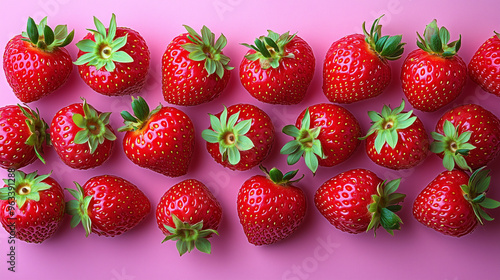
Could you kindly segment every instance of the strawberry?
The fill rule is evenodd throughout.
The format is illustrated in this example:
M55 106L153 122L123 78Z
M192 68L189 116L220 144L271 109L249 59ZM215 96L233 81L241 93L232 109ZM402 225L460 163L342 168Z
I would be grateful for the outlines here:
M4 180L6 185L0 189L0 218L3 228L17 239L30 243L41 243L54 235L62 223L65 212L64 192L60 185L49 174L45 175L38 175L36 171L29 174L18 170L14 171L14 177Z
M245 46L250 48L240 64L240 79L243 86L253 97L262 102L274 104L297 104L301 102L305 96L314 74L315 64L315 58L312 49L303 39L296 35L289 35L289 31L280 35L268 29L268 36L255 39L255 45L243 44Z
M365 28L365 23L362 24L364 35L358 34L348 35L333 43L326 54L323 67L323 91L328 100L335 103L350 103L375 97L381 94L389 84L391 77L391 71L388 60L396 60L400 58L404 50L403 46L406 43L401 43L402 35L392 36L382 36L381 33L380 17L374 21L369 34Z
M468 65L469 75L473 81L480 85L482 89L488 92L500 97L500 76L497 74L500 70L500 62L497 58L500 54L500 33L493 32L496 34L484 42L474 54Z
M68 34L66 25L58 25L53 31L47 24L47 17L43 18L38 26L30 16L27 25L27 32L23 32L22 35L17 35L8 42L3 57L3 66L7 80L17 98L25 103L33 102L53 92L60 87L66 82L72 71L72 60L70 55L64 47L70 43L74 36L73 30Z
M127 95L139 93L145 84L146 79L150 63L150 56L149 49L143 37L135 30L125 27L117 27L115 16L113 13L108 30L95 16L94 21L97 30L88 29L90 32L80 41L76 45L79 49L78 58L75 62L78 67L79 73L84 82L95 91L104 95L111 96Z
M81 222L87 238L91 232L101 236L112 237L123 234L136 226L144 219L151 209L150 201L140 189L130 182L122 178L111 175L102 175L93 177L82 186L75 182L77 189L66 189L75 199L67 202L67 206L68 213L72 216L71 223L71 227L74 228Z
M208 102L218 97L225 88L229 80L231 67L228 64L230 60L222 51L227 43L226 37L222 35L216 40L215 35L204 25L200 35L189 26L185 25L187 32L175 37L168 46L162 57L162 88L164 99L169 103L177 105L190 106Z
M265 168L261 167L267 176L257 175L252 177L244 182L238 193L237 200L238 217L249 242L255 246L272 244L286 238L298 230L304 219L306 211L306 200L304 192L299 188L292 185L300 179L292 181L298 170L288 172L284 175L280 170L273 168L268 172Z
M302 156L304 155L305 163L314 174L319 166L331 167L347 160L353 153L360 143L361 129L357 120L348 110L338 105L322 103L308 107L298 117L295 125L288 125L284 127L282 131L287 135L291 136L295 139L285 144L281 150L281 154L288 154L287 163L290 165L297 163Z
M319 187L315 194L314 199L316 207L319 211L333 226L342 231L355 234L366 232L373 229L375 233L377 229L380 225L393 236L393 230L399 230L402 222L395 212L399 211L402 207L399 203L405 199L405 194L395 193L400 183L400 179L387 182L381 180L374 172L364 169L353 169L339 174L328 180Z
M490 182L489 170L482 168L477 170L469 177L465 172L460 170L446 171L439 174L432 182L427 185L417 197L413 205L413 214L416 220L428 227L446 235L457 237L463 236L470 233L477 227L478 223L483 224L483 219L489 221L494 220L483 210L500 207L500 202L486 197L486 193Z
M475 170L485 165L500 154L500 120L494 114L480 106L475 104L469 104L460 106L448 111L441 117L436 126L436 131L431 133L435 141L431 145L431 151L438 154L443 160L443 165L450 171L454 168L456 164L459 168L467 170Z
M58 111L53 118L50 129L50 133L51 141L55 150L63 162L72 168L79 169L87 169L99 166L105 162L110 156L114 141L116 137L109 123L110 112L102 113L96 110L82 98L83 103L76 103L65 107Z
M462 59L457 53L461 45L461 39L449 43L450 35L448 31L445 27L438 28L436 20L433 20L425 29L423 38L417 33L418 37L417 44L419 48L411 52L406 58L403 64L401 72L401 79L403 91L407 98L409 103L416 109L423 111L430 112L435 111L455 100L462 91L467 77L467 69L466 65Z
M185 113L178 109L171 107L164 107L160 105L151 112L145 100L141 96L137 99L132 97L132 107L135 117L125 110L121 112L125 125L117 130L122 132L126 131L123 140L123 148L126 155L131 161L141 167L150 169L166 176L173 177L181 176L186 174L192 157L195 143L194 128L192 121Z
M275 136L274 127L270 117L263 111L254 105L246 104L237 104L224 109L221 113L214 115L209 114L211 126L202 132L202 136L207 142L207 150L216 162L232 170L248 170L260 164L269 154L273 145Z
M381 112L369 111L368 114L372 121L372 125L366 136L362 137L362 140L366 139L366 152L369 158L377 164L392 169L406 169L414 167L421 163L427 157L429 150L429 141L427 133L422 122L417 116L413 114L413 109L408 112L403 112L405 104L403 100L400 106L393 110L385 104Z
M7 169L10 168L18 169L34 162L37 157L44 163L45 162L42 156L43 152L43 144L50 145L50 138L47 131L48 127L44 120L40 118L38 110L34 111L28 107L24 107L19 105L8 105L0 108L0 166Z
M200 251L209 254L211 253L211 245L208 239L214 234L218 234L217 229L219 226L222 216L222 207L207 187L199 181L193 179L189 179L176 184L164 193L159 202L156 209L156 214L157 224L159 228L166 236L162 243L169 240L177 241L177 248L181 256L187 252L191 252L195 247Z

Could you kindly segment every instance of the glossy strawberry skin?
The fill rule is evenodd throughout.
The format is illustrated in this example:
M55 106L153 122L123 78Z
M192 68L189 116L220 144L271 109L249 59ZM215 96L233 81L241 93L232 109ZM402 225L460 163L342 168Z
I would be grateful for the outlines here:
M240 80L245 89L255 98L260 101L272 104L282 104L287 105L300 103L304 98L314 74L315 64L315 58L311 47L299 36L296 35L284 48L284 55L293 54L294 58L285 57L281 58L279 67L275 69L271 67L264 69L262 68L259 60L251 61L244 57L240 65ZM253 54L256 51L251 49L245 55Z
M462 91L467 77L467 67L462 58L457 55L445 58L438 55L432 55L421 49L418 49L411 52L404 61L401 74L401 79L403 90L410 104L416 109L427 112L435 111L455 100Z
M479 48L473 56L468 66L469 74L472 80L481 86L482 89L500 97L500 77L498 74L500 71L500 61L497 59L500 54L500 40L496 34L484 42Z
M65 203L63 190L56 180L49 177L41 182L49 184L52 188L40 192L40 201L36 201L28 199L20 210L16 204L10 204L8 200L0 200L0 213L2 226L10 233L12 229L8 226L15 222L15 237L20 240L30 243L40 243L53 236L61 225L65 214ZM14 218L10 212L11 210L15 211ZM14 205L14 210L12 209L12 205ZM4 188L9 186L4 185Z
M143 37L136 31L132 29L124 27L117 27L116 32L116 38L127 35L127 42L125 46L120 49L130 55L134 61L130 63L115 63L116 68L113 72L109 72L103 67L100 69L96 69L95 66L90 66L86 64L77 66L79 73L84 82L95 91L104 95L111 96L129 95L139 93L145 84L150 64L150 54L149 49ZM93 33L88 33L83 39L95 40ZM82 56L85 52L79 50L78 57Z
M176 177L186 174L193 154L195 141L193 124L191 120L185 113L178 109L171 107L163 107L155 114L139 129L135 131L127 131L123 139L123 148L126 155L132 162L142 167L147 168L170 177Z
M306 199L303 191L299 188L289 185L283 186L276 184L267 177L260 175L256 175L244 182L238 193L237 201L238 215L249 243L256 245L268 245L279 241L287 237L296 231L303 221L306 211Z
M163 55L162 60L162 86L163 96L166 101L171 104L186 106L196 105L210 101L218 97L226 87L230 76L230 71L225 68L223 77L219 78L216 73L209 75L204 66L204 61L194 61L189 58L189 52L181 46L192 42L187 38L188 33L183 33L172 40Z

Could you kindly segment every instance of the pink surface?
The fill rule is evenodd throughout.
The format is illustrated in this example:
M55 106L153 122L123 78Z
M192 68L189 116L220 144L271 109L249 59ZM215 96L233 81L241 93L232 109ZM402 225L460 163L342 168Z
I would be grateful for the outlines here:
M120 134L111 159L102 166L89 171L75 171L64 165L51 148L46 151L47 166L38 162L27 167L23 171L53 172L53 177L64 187L74 187L73 181L83 183L92 176L102 174L118 175L138 185L156 206L162 194L174 184L188 178L200 179L212 190L222 205L224 212L219 236L211 239L213 250L212 256L196 252L179 257L174 243L159 244L164 236L157 227L153 211L137 228L117 238L107 238L94 235L86 238L82 227L71 229L67 218L58 234L39 246L16 241L16 273L7 270L8 234L0 229L0 279L159 279L347 279L497 279L500 274L500 209L489 212L498 219L480 227L473 233L460 239L444 236L417 223L411 213L411 205L417 195L443 168L438 157L432 154L417 168L398 172L377 166L368 159L362 146L346 163L330 168L320 168L314 178L301 161L297 167L307 175L298 185L306 191L309 207L305 222L298 232L288 239L272 246L256 247L247 243L236 214L236 196L242 182L261 171L257 168L244 172L233 172L215 163L206 151L200 132L209 125L208 113L218 113L224 105L246 102L259 106L270 115L278 131L286 124L291 124L306 106L327 101L321 90L322 64L325 54L331 43L343 36L360 31L363 20L369 23L385 12L383 34L403 34L403 39L407 44L404 56L415 48L416 31L423 32L425 25L435 18L449 29L454 40L462 33L463 43L459 54L468 63L474 52L495 30L500 31L497 1L482 1L467 5L457 1L422 1L400 0L374 1L324 1L252 1L230 0L192 1L139 1L122 1L118 4L105 1L44 0L27 4L23 1L2 1L0 12L0 46L4 47L9 39L24 29L28 15L38 21L47 14L50 26L66 23L70 29L75 29L75 43L86 34L85 28L93 28L92 16L97 16L107 25L112 12L116 13L118 26L127 26L139 31L149 44L152 60L148 85L141 95L152 105L163 102L161 91L161 56L172 38L184 31L182 24L188 24L198 31L205 24L216 34L224 33L229 41L225 52L232 60L231 65L237 67L247 49L238 43L250 42L270 29L280 33L287 31L296 32L312 46L316 57L316 72L306 100L294 107L263 104L254 99L242 88L235 68L228 87L218 100L195 107L181 107L192 119L195 125L197 142L194 160L187 175L179 178L169 178L134 165L125 156L120 145L123 134ZM312 203L314 192L324 181L341 172L358 167L371 169L383 179L403 178L400 191L407 194L401 214L404 224L402 230L391 236L380 229L375 239L372 233L352 235L338 231L321 216ZM79 77L75 67L68 83L55 93L29 105L38 108L48 123L59 109L84 97L100 111L112 111L111 124L116 128L122 124L119 112L129 108L130 97L106 97L92 91ZM391 63L393 79L388 89L380 96L374 99L345 106L358 118L364 132L369 128L368 110L379 110L385 102L397 107L403 97L399 77L402 59ZM469 79L462 95L452 104L434 113L416 112L430 134L439 118L447 109L464 103L477 103L500 116L500 98L484 92ZM287 170L286 157L278 153L289 137L279 133L272 154L264 163L268 167L277 166ZM493 170L490 197L500 199L500 158L488 166ZM7 83L4 72L0 71L1 106L18 102ZM77 51L74 43L67 48L75 60ZM0 169L0 177L6 178L7 172Z

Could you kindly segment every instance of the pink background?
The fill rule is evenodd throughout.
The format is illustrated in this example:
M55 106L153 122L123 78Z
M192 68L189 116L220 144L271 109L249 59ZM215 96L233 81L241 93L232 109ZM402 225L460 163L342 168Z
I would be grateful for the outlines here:
M121 149L121 132L110 160L100 167L87 171L77 171L65 166L51 148L46 150L47 166L38 162L27 167L23 171L53 172L53 177L64 187L74 187L73 180L82 184L90 177L101 174L112 174L124 177L139 186L155 207L164 192L174 184L188 178L200 179L212 190L222 205L224 212L219 237L212 238L213 254L209 255L196 252L179 257L174 243L160 244L163 236L156 224L154 213L132 231L115 238L92 236L85 238L82 226L71 230L68 217L59 232L51 239L39 245L16 242L16 273L7 271L8 234L0 229L0 279L115 279L238 279L496 279L500 273L500 209L489 212L498 219L480 227L473 233L460 239L444 236L416 222L411 213L411 205L416 196L443 168L438 157L432 154L417 168L398 172L377 166L368 159L361 146L347 162L331 168L320 168L314 178L301 161L297 167L307 175L298 185L306 191L309 209L303 226L290 238L272 246L256 247L247 243L236 214L236 196L242 182L261 171L256 168L245 172L233 172L215 163L206 151L201 132L209 123L207 114L222 111L222 106L243 102L256 104L270 115L278 132L285 124L293 123L300 111L309 105L327 101L321 90L322 62L330 44L345 35L361 32L361 22L370 23L383 13L383 34L403 34L403 41L407 42L404 58L415 47L416 31L423 32L425 25L435 18L449 29L454 40L462 33L463 43L459 55L468 63L476 49L500 27L498 1L478 1L473 4L464 4L458 1L422 1L400 0L370 1L253 1L231 0L188 1L97 1L53 0L27 1L2 1L0 12L0 46L4 47L9 39L24 29L28 15L38 21L47 14L50 26L65 23L76 32L75 41L67 48L75 60L77 51L74 44L86 34L85 28L92 28L94 14L107 25L112 12L116 13L118 25L130 27L140 32L149 44L152 60L148 85L142 94L152 107L160 102L166 105L161 96L161 56L172 38L184 31L182 24L188 24L198 31L205 24L216 34L224 33L229 41L225 52L232 60L230 64L237 67L247 49L239 44L249 42L269 29L282 33L287 31L296 32L312 46L316 57L316 72L306 99L297 106L280 106L264 104L253 99L242 87L235 68L228 87L218 100L195 107L181 107L195 123L197 145L193 162L187 175L179 178L169 178L136 166L127 159ZM338 231L321 216L312 203L314 192L324 181L341 172L358 167L371 169L383 179L403 178L400 191L408 194L400 214L404 222L403 229L392 236L380 229L375 239L372 233L352 235ZM39 108L44 119L50 123L53 115L62 107L80 101L80 96L84 97L100 111L114 111L110 122L117 129L122 123L119 111L130 108L130 97L106 97L96 93L86 86L74 70L67 84L52 95L29 105ZM399 78L402 59L391 63L393 79L388 89L380 96L374 99L345 106L358 118L364 132L369 128L368 110L379 111L385 102L397 107L403 97ZM477 103L500 116L500 98L484 92L469 79L462 95L452 104L434 113L416 112L430 134L440 116L448 109L460 104ZM275 148L264 164L290 170L279 150L289 137L278 133ZM488 166L493 170L490 197L500 199L500 158ZM18 103L0 70L1 106ZM0 177L7 178L6 170L0 170Z

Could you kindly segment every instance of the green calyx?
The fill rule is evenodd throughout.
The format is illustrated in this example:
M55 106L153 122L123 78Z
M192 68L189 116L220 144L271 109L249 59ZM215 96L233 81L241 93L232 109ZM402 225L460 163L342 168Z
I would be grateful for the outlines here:
M443 153L443 164L446 169L450 171L455 167L455 163L461 169L472 171L465 160L465 156L467 156L470 150L477 148L468 142L473 132L467 131L459 134L457 129L450 121L446 120L443 126L444 135L434 132L430 132L435 141L431 144L431 151L438 154Z
M226 46L227 42L226 38L222 33L216 41L215 34L210 31L210 29L205 26L202 27L200 35L193 29L190 26L184 25L188 33L188 39L193 43L187 43L180 46L190 53L188 57L194 61L204 61L204 67L208 74L209 75L216 73L219 78L224 77L224 70L232 70L234 67L229 66L230 58L223 54L222 53L222 49Z
M311 128L309 109L306 109L304 116L301 123L300 129L293 125L288 125L283 128L282 132L295 138L295 139L285 144L280 151L281 154L288 154L287 163L290 165L296 164L303 155L308 168L315 174L319 164L318 157L322 159L325 158L320 140L318 138L322 127L317 127Z
M368 226L367 231L373 229L375 234L378 227L381 226L392 235L394 234L393 230L399 230L401 226L402 221L396 213L403 207L399 203L403 201L406 195L404 194L394 192L398 189L401 179L397 179L388 182L384 181L377 186L377 194L372 195L373 202L368 206L369 213L372 213L372 219Z
M10 200L13 196L19 209L21 209L26 202L30 200L39 201L40 199L40 192L50 189L52 185L42 182L42 181L48 178L51 174L51 173L44 175L38 175L37 171L27 174L17 169L14 173L14 182L8 179L4 179L5 184L9 187L0 188L0 200ZM12 194L12 186L14 189Z
M74 36L74 31L72 31L68 34L67 25L58 25L53 31L47 24L47 17L43 18L38 25L35 22L30 16L28 19L26 32L22 31L23 40L31 43L38 48L46 51L51 52L55 49L59 47L63 47L68 45L73 40Z
M134 115L125 110L121 112L121 115L124 120L124 125L117 130L121 132L128 131L135 131L141 129L145 123L149 120L151 116L155 114L162 108L161 104L153 110L151 111L146 101L142 97L134 98L132 95L132 100L131 105Z
M33 146L35 152L40 161L45 164L45 160L42 156L43 152L43 145L51 145L50 136L47 131L49 128L48 124L42 119L40 117L38 109L35 111L28 107L29 112L25 110L25 108L18 104L19 109L21 110L23 114L26 118L26 124L31 133L31 134L25 142L28 145Z
M88 143L90 149L90 153L93 154L96 150L98 146L103 143L106 139L112 141L116 140L116 136L114 134L107 126L109 123L110 112L107 112L99 114L97 112L94 108L87 104L86 100L82 97L83 103L83 107L84 115L78 114L74 114L72 117L74 124L82 129L77 132L74 138L74 142L77 144L83 144Z
M427 25L424 31L423 37L417 32L418 39L417 42L417 46L421 49L429 53L439 55L445 57L451 57L457 53L461 46L461 34L458 40L450 42L450 34L448 30L444 27L439 28L435 19L431 23Z
M172 214L172 218L175 228L164 224L164 226L171 234L166 236L162 243L170 240L177 241L176 246L180 255L190 252L195 248L204 253L211 254L211 245L208 239L211 234L218 234L217 230L211 229L203 229L203 220L193 225L186 222L182 222L176 215Z
M402 35L390 36L382 36L381 33L382 25L379 24L380 20L384 15L376 19L371 26L370 33L368 33L365 27L365 22L363 22L362 26L365 37L365 41L369 44L372 49L377 52L380 56L385 58L389 60L395 60L399 59L402 55L404 51L404 45L406 44L401 42L402 38Z
M246 151L252 149L254 145L251 139L245 135L250 130L252 123L252 119L243 120L236 123L239 118L240 112L237 112L228 117L227 107L225 107L219 118L209 113L210 119L211 129L207 129L202 132L202 138L210 143L219 143L219 150L222 157L222 161L228 160L231 165L235 165L239 163L241 158L240 151Z
M254 53L244 56L249 60L254 61L259 60L262 69L274 68L278 68L280 64L280 60L283 58L293 58L295 57L293 53L285 53L285 47L295 36L295 34L291 35L287 32L281 35L270 30L268 30L268 36L262 36L254 40L254 45L250 45L245 43L241 44L256 51Z
M117 26L114 13L112 15L108 31L105 27L95 16L94 19L94 23L96 27L96 30L88 29L89 31L93 32L95 41L88 39L81 40L76 45L84 54L77 59L73 64L80 65L85 65L85 64L94 66L98 70L105 66L105 71L112 72L116 69L115 63L128 63L133 62L133 58L128 53L119 50L127 44L127 35L121 37L115 38Z
M286 186L293 183L299 182L304 176L304 173L300 178L293 180L292 180L295 176L297 174L298 170L296 170L290 171L285 174L283 174L280 170L275 167L273 167L269 172L264 166L260 165L259 167L273 183L278 184L276 185Z
M474 172L469 179L468 185L462 185L461 188L463 192L464 197L472 206L475 214L480 224L483 224L483 220L491 221L494 219L486 213L483 209L492 209L500 207L500 202L490 198L486 197L486 193L488 189L490 182L491 178L489 175L490 170L488 170L483 167Z
M74 182L77 188L75 191L75 189L65 188L75 199L71 200L66 203L66 209L68 214L72 216L70 224L73 229L81 222L84 228L86 233L87 238L91 232L91 226L92 222L88 214L88 210L90 203L92 199L92 196L88 196L84 197L84 191L82 187L76 182Z
M377 132L374 144L377 153L380 153L383 147L387 143L393 150L396 146L399 138L398 134L398 130L405 129L412 125L416 120L416 116L412 116L413 110L402 114L405 104L404 99L399 106L393 110L388 106L384 105L381 113L373 111L369 111L368 114L372 122L372 125L365 136L360 138L360 140L364 140L373 133Z

